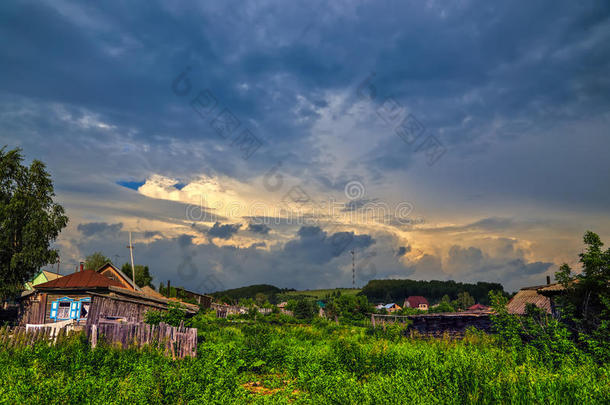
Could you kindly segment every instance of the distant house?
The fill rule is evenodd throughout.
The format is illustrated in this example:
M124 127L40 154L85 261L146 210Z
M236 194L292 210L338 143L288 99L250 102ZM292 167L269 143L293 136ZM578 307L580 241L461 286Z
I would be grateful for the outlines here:
M468 308L467 311L489 311L490 309L490 307L477 303Z
M508 302L507 307L508 313L513 314L521 315L525 314L527 305L532 304L550 314L557 315L557 309L555 304L554 297L565 292L563 285L557 283L555 284L551 284L527 287L525 287L518 291L516 295Z
M397 311L402 309L400 306L394 303L391 303L383 305L381 309L385 309L389 313Z
M195 301L199 305L205 308L210 308L212 301L212 297L208 295L198 293L187 290L186 289L177 287L176 289L178 298L187 298Z
M45 270L40 270L32 279L31 281L25 283L25 290L28 291L33 290L33 286L40 284L62 277L60 274L53 272Z
M404 307L408 308L412 308L424 311L427 311L429 308L429 304L427 300L427 299L422 296L410 296L404 300Z
M133 288L126 288L124 281L110 278L95 270L82 270L69 275L34 286L34 289L22 295L20 299L20 324L44 324L70 320L84 324L97 324L102 319L117 320L133 323L143 321L145 312L151 310L167 310L169 300L151 296ZM189 314L197 313L199 307L186 304L186 309Z

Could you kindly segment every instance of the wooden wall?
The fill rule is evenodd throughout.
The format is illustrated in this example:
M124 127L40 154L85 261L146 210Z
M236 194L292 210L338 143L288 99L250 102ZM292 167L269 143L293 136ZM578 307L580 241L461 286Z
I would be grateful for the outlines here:
M19 310L19 325L34 324L40 324L44 323L47 298L47 294L43 293L34 293L21 300Z
M118 299L96 295L93 296L87 323L89 325L94 323L97 324L101 320L111 317L125 318L128 323L137 323L143 321L145 312L152 310L162 310L158 305L149 305L128 299Z

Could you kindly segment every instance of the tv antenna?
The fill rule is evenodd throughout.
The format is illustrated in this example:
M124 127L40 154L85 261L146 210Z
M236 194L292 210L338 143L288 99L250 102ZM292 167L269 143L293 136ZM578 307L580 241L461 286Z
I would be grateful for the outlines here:
M129 233L129 244L127 247L130 251L131 264L132 270L132 279L134 287L136 285L135 280L135 269L133 255L133 251L134 247L132 243L132 239L131 230Z
M356 289L355 288L355 250L351 250L350 252L352 256L352 288Z

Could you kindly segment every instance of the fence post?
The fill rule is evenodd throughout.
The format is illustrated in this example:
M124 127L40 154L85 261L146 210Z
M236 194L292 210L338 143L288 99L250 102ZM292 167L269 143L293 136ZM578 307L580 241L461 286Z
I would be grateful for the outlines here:
M91 346L92 348L96 348L97 344L97 326L96 324L92 324L91 327Z

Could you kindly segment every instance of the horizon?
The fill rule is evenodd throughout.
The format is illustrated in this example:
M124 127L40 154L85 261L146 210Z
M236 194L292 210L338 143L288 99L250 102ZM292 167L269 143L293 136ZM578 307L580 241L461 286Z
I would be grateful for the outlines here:
M610 116L610 47L610 4L578 4L570 2L513 3L347 2L326 5L323 14L315 4L262 3L184 4L83 4L66 2L10 3L1 4L4 40L0 47L3 63L0 78L0 146L22 149L26 162L42 160L53 178L57 202L64 206L70 221L53 246L60 251L60 273L70 272L88 255L99 250L116 264L129 263L129 232L133 233L135 264L148 265L155 284L166 283L203 293L262 284L305 290L352 287L352 266L359 287L376 278L500 283L509 292L544 283L566 262L577 272L587 229L610 241L610 171L608 127Z

